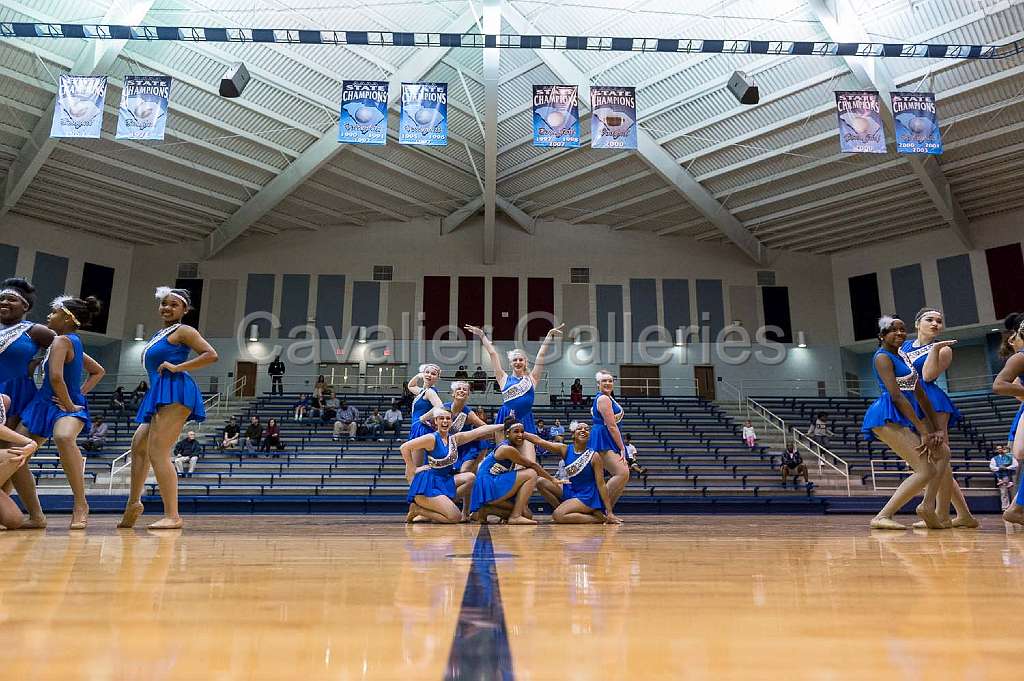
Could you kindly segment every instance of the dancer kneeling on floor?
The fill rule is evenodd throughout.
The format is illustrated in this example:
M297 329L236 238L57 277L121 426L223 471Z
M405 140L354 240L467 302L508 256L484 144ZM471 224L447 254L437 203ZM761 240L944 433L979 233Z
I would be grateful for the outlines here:
M36 442L4 425L7 417L7 410L11 404L10 398L5 394L0 394L0 444L5 445L0 450L0 479L9 479L13 473L24 465L36 450L38 446ZM22 512L6 492L0 487L0 527L11 530L21 528L25 520Z
M555 523L573 524L618 523L623 522L612 511L613 505L604 478L604 468L601 455L588 447L588 441L591 436L590 426L585 423L575 423L570 444L548 442L528 433L524 436L536 446L560 456L564 459L564 468L566 480L553 482L543 479L538 480L537 489L554 508L552 518Z
M463 474L461 483L457 489L455 479L456 471L455 466L459 458L458 446L491 435L503 429L502 425L489 425L454 434L449 434L452 421L451 413L444 409L435 409L433 421L436 431L419 436L403 443L400 450L406 467L406 478L410 485L407 497L410 507L407 518L410 522L418 516L440 523L458 523L464 518L455 503L457 496L469 494L473 486L473 473Z
M881 396L870 406L865 415L862 430L867 440L879 439L911 466L914 472L901 483L891 498L870 523L872 529L902 530L907 528L893 519L894 514L923 489L924 498L916 512L931 530L952 527L948 520L943 521L936 512L936 508L948 509L951 490L942 473L948 465L950 454L944 431L939 427L937 416L913 368L898 354L907 334L903 320L890 316L883 316L879 321L879 348L874 355L873 366Z
M526 440L526 431L524 425L517 421L505 421L505 440L479 464L475 483L472 492L470 508L474 518L485 524L489 515L495 515L506 520L510 524L535 525L536 521L529 517L528 501L534 490L539 476L555 484L555 479L551 476L524 451L528 448L531 453L534 449L534 443Z

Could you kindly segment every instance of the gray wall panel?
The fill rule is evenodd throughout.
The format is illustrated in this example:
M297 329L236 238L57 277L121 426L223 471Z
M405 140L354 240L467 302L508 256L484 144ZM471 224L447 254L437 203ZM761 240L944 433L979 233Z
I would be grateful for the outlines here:
M209 291L205 302L206 312L206 327L203 332L210 337L232 337L235 333L237 296L238 292L238 281L233 279L213 279L208 281Z
M912 323L917 311L926 305L926 299L921 264L913 264L891 269L891 279L895 305L895 313L902 319L908 323L908 330L912 330Z
M19 251L18 247L5 244L0 244L0 280L15 276L17 264L17 260Z
M416 284L412 282L397 282L391 281L388 286L388 324L397 340L411 338L416 322L416 309L415 302Z
M354 281L353 287L351 323L354 328L362 326L369 327L377 326L380 322L380 283L375 281ZM373 338L370 334L367 338Z
M245 310L245 316L258 312L272 313L275 288L275 274L249 274L247 280ZM266 339L270 337L271 328L269 320L260 320L255 322L258 328L259 338ZM248 334L248 328L244 333Z
M566 324L567 333L576 327L591 326L590 311L590 286L586 284L562 284L562 312L558 318Z
M623 331L623 290L621 285L596 285L597 325L600 342L620 342L624 340Z
M656 279L630 279L630 295L631 335L633 340L638 341L644 328L657 326L658 320L656 290Z
M937 265L944 317L946 326L957 326L977 323L979 319L970 260L967 254L937 259Z
M336 338L342 337L342 330L344 306L345 286L346 279L345 275L318 275L316 310L316 326L321 338L328 338L327 328L331 330Z
M53 255L37 251L31 281L36 289L37 300L35 305L29 312L27 316L29 320L44 324L50 311L50 301L66 292L66 288L69 262L68 258Z
M685 328L691 325L690 294L689 280L683 279L662 279L662 297L664 325L671 335L674 343L678 328Z
M722 281L716 280L696 279L697 312L697 324L701 326L708 326L710 331L710 341L714 342L724 326L724 307Z
M304 327L307 322L307 316L309 297L310 275L306 274L284 274L282 278L282 285L281 304L279 317L281 323L280 336L286 339L291 330L296 327Z

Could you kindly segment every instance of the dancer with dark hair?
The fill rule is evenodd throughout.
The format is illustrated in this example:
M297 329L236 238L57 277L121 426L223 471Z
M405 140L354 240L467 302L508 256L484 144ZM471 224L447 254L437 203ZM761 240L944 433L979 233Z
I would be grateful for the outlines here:
M82 299L61 295L51 303L51 312L48 318L48 328L57 334L47 353L43 366L44 380L33 400L23 411L19 432L26 434L41 446L51 436L58 450L59 458L73 495L74 501L70 530L82 530L86 528L89 511L85 490L84 461L76 440L84 428L91 425L86 396L95 387L105 374L104 368L84 352L82 342L76 331L88 327L101 308L99 301L94 297ZM83 369L88 377L82 382Z
M587 445L592 438L590 426L584 422L575 423L571 444L547 442L532 434L526 434L525 438L533 442L535 446L551 452L563 458L566 480L552 482L544 478L537 480L537 489L553 507L552 519L555 523L572 524L621 523L620 519L612 513L613 503L609 490L604 481L604 469L601 454Z
M992 386L993 392L999 395L1010 396L1024 402L1024 387L1021 383L1024 379L1024 313L1016 313L1007 317L1004 323L1005 329L1000 355L1006 359L1004 366L995 379ZM1024 403L1017 413L1010 435L1013 457L1019 462L1024 461L1024 420L1021 416L1024 411ZM1013 502L1003 514L1003 519L1008 522L1024 525L1024 484L1019 484L1016 496Z
M936 513L936 507L945 508L949 506L948 485L943 496L941 470L948 465L949 452L944 433L938 426L938 419L913 367L907 364L898 352L906 339L906 327L901 319L884 315L878 322L879 347L874 356L873 367L881 396L867 409L861 430L867 440L879 439L911 466L914 472L901 483L890 499L869 524L872 529L902 530L907 528L893 519L894 514L923 489L925 498L916 511L931 530L947 528Z
M906 363L912 366L922 380L921 384L936 414L939 428L945 433L946 441L949 442L949 430L962 419L959 411L937 381L952 363L955 340L937 340L944 327L944 319L941 311L932 307L924 307L915 316L916 339L904 341L900 353ZM957 516L950 521L948 507L935 509L943 525L948 522L954 527L979 528L979 522L971 513L963 493L953 477L951 468L947 468L941 472L951 494L951 500ZM919 521L913 527L925 527L925 521Z
M474 518L485 524L489 515L496 515L504 519L511 525L537 525L536 521L529 517L527 505L540 476L555 484L555 479L525 453L527 444L532 451L535 444L526 440L526 430L524 425L509 418L504 427L506 439L480 463L472 493L470 508Z
M183 524L178 509L178 479L171 457L171 450L187 420L204 421L205 413L202 394L188 371L201 368L218 361L218 354L196 329L180 322L192 305L188 290L159 287L155 290L164 327L153 336L142 351L142 361L148 375L150 387L142 401L135 420L139 425L133 437L131 447L131 486L127 504L118 528L132 528L144 509L141 499L150 465L155 473L164 508L164 518L147 526L151 529L179 529ZM189 361L190 351L198 355Z

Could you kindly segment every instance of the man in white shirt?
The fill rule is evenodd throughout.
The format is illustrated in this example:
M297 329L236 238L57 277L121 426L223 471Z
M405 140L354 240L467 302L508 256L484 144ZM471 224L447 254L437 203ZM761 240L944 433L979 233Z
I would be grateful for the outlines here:
M403 415L396 402L392 402L391 407L383 414L383 431L391 431L396 435L398 435L402 425Z
M1008 454L1005 446L999 444L996 448L996 456L991 458L989 466L994 475L1000 494L1002 511L1004 511L1009 507L1014 481L1014 473L1018 467L1018 463L1016 459Z

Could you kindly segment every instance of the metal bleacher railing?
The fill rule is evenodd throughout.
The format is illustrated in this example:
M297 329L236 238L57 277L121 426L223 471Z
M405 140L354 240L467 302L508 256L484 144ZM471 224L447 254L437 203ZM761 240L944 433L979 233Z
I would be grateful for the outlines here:
M899 462L896 468L889 468L894 462L890 459L870 459L870 473L872 489L876 491L888 491L895 490L905 477L911 475L913 471L909 469L903 462ZM962 479L977 476L990 478L994 475L987 466L987 462L981 462L977 459L951 459L949 463L953 468L956 477ZM878 483L880 477L898 477L897 483L891 486ZM956 466L967 466L983 463L986 467L982 470L958 470Z

